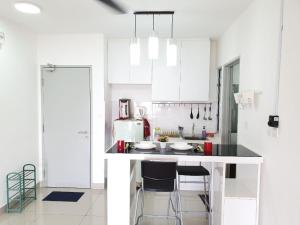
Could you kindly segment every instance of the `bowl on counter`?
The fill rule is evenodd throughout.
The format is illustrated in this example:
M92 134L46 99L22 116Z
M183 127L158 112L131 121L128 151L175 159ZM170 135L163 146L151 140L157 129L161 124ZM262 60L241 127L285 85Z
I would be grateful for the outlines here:
M145 149L145 150L149 149L153 149L157 147L153 142L147 141L142 141L140 142L135 144L135 148L140 149Z
M185 142L179 142L175 143L169 146L172 148L172 149L184 151L190 150L194 147L193 146Z

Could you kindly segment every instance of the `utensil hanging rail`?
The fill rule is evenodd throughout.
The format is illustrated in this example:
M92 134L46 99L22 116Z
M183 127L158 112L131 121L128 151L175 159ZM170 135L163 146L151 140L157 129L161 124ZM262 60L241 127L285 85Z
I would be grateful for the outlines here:
M163 102L165 101L160 102L156 101L158 102L152 102L152 105L191 105L189 106L194 105L210 105L213 103L211 102L201 102L191 101L181 102L173 101L169 101Z

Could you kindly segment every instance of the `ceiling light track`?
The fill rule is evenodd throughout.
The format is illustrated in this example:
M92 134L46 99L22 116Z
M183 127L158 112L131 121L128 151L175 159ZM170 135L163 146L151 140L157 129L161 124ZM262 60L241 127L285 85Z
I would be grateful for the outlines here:
M135 10L134 15L174 15L175 12L173 11L136 11Z

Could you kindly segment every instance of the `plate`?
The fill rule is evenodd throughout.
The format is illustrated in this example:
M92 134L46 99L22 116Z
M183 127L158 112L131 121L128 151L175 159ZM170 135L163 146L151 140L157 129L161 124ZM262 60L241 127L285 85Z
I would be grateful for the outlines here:
M170 148L177 150L185 151L190 150L194 147L193 146L186 144L188 145L179 145L173 144L169 146L172 147Z
M145 150L149 149L153 149L157 147L156 145L152 143L150 144L146 144L142 143L144 144L135 144L135 148L140 149L145 149Z

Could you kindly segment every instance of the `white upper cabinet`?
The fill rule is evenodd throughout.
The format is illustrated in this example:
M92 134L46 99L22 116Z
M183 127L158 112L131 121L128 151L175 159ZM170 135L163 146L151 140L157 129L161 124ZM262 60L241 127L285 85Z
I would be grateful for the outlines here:
M166 49L166 40L161 39L159 42L159 55L158 59L153 61L153 69L152 92L152 101L179 101L180 75L180 61L179 56L177 62L177 66L170 66L172 67L167 66ZM180 54L180 48L178 48L178 57Z
M108 82L111 84L152 84L152 101L209 101L210 58L210 39L199 39L177 40L177 66L167 66L166 49L167 44L165 39L160 39L159 44L159 56L157 60L153 60L148 59L148 39L140 39L140 64L136 66L130 64L130 39L110 39L108 42Z
M112 84L126 84L129 82L130 78L130 50L129 48L130 44L130 40L128 39L112 39L108 41L108 63L107 67L108 77L108 82Z
M181 66L180 97L180 101L209 101L209 94L210 60L210 39L194 39L192 40L182 40L181 45Z
M140 57L140 64L135 66L131 66L130 61L130 39L110 39L108 42L108 82L111 84L151 84L152 76L152 61L148 59L148 55L147 40L143 38L140 42L140 50L141 48Z
M140 64L135 66L131 66L130 77L130 83L133 84L151 84L152 82L152 60L148 59L148 40L146 39L141 39L140 42Z

